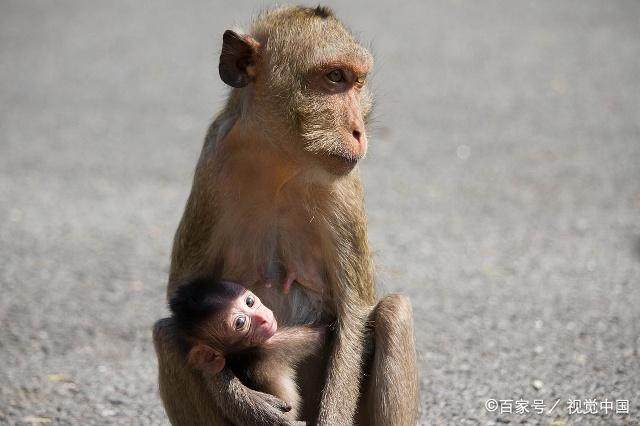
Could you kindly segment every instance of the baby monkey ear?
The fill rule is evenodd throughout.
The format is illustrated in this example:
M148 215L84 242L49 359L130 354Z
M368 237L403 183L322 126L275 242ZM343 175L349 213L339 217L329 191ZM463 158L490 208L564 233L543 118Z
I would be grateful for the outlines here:
M249 35L241 35L231 30L227 30L223 35L223 43L219 65L219 73L222 80L227 84L236 88L242 88L255 78L256 72L256 60L258 51L260 44Z
M211 374L217 374L225 367L225 359L223 355L209 346L202 344L196 344L189 352L187 359L188 364L195 368Z

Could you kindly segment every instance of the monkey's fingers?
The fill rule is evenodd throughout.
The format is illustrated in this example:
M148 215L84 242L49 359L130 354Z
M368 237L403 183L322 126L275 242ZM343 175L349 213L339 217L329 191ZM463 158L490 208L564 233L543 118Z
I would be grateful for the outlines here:
M254 397L259 399L263 402L281 412L284 413L290 412L292 408L290 404L270 394L262 392L257 391L253 390L252 393Z
M274 396L269 394L257 391L252 391L252 398L259 398L264 404L264 410L256 410L255 414L256 416L255 421L251 424L270 426L306 426L306 422L297 421L287 418L284 414L290 411L292 407L290 405Z
M251 419L239 424L250 424L258 426L301 426L307 423L293 420L285 417L285 414L269 405L264 405L262 410L258 409L254 410Z

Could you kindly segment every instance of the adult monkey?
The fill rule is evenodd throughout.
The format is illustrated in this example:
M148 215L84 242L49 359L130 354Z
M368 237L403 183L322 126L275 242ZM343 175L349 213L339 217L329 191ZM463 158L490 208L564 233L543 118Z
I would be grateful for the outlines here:
M261 14L247 35L225 31L219 68L221 79L233 88L227 103L208 131L194 177L192 190L174 241L168 288L168 298L184 279L206 273L222 262L224 278L250 287L274 312L280 324L288 325L323 322L333 323L332 344L322 364L300 369L304 404L302 419L323 425L360 424L415 424L418 390L410 303L402 296L390 295L375 303L373 271L367 239L362 187L355 167L366 151L365 123L373 103L365 81L373 60L327 8L288 7ZM290 424L281 412L286 410L286 403L244 387L228 370L208 379L187 367L171 321L166 319L154 325L154 341L159 363L160 392L168 416L173 424Z

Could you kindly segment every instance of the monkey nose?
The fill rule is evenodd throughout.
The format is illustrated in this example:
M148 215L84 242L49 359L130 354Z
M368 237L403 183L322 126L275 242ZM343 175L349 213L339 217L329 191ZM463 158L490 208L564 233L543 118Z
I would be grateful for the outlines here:
M358 158L362 157L366 151L367 141L363 127L357 124L352 127L352 136L355 142L351 148L354 152L355 157Z
M361 132L358 130L353 130L352 134L354 138L355 138L358 143L361 143Z
M267 313L260 312L256 312L254 315L254 322L255 320L258 325L261 325L269 321L270 317Z

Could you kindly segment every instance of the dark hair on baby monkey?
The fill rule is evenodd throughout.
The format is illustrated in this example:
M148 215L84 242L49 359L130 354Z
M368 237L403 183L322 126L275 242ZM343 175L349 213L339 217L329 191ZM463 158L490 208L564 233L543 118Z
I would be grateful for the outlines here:
M186 335L193 335L196 327L204 321L211 313L218 312L227 307L228 302L240 296L244 289L240 286L234 285L221 280L222 266L219 262L212 273L189 279L180 285L171 299L169 305L176 327Z

